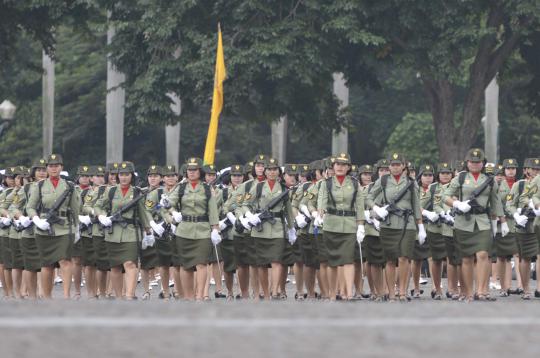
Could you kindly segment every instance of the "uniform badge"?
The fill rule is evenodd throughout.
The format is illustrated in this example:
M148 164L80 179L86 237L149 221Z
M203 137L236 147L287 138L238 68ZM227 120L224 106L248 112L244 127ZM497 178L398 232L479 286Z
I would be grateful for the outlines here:
M506 197L506 201L511 201L513 200L513 196L512 194L508 194Z
M84 202L91 202L93 198L92 195L86 195L84 200L86 201Z
M253 196L249 193L246 193L244 199L245 200L250 200L252 197Z
M242 194L238 194L236 200L238 203L241 203L243 199L243 195Z
M313 193L309 193L309 200L312 200L315 196Z
M308 195L308 192L307 191L303 193L303 195L304 197Z
M16 203L18 203L20 199L18 195L16 193L13 198L13 202Z
M154 207L154 202L151 200L146 200L145 203L146 208L150 209Z

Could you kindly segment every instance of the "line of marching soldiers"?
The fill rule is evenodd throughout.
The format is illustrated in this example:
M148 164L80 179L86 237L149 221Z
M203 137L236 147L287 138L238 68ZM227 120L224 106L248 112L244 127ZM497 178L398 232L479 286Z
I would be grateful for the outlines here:
M81 297L80 289L83 272L88 298L112 298L135 299L139 277L142 281L143 299L150 299L150 280L159 272L162 299L208 300L211 276L215 282L214 298L235 299L287 299L286 285L289 269L293 268L297 300L352 300L366 298L375 301L408 301L421 295L419 283L422 264L427 258L432 282L431 296L434 300L491 301L496 299L490 292L490 277L500 280L500 297L516 293L529 300L533 295L529 287L531 264L539 256L540 217L540 158L528 158L523 165L523 179L517 180L518 162L514 159L505 159L500 166L487 165L482 150L472 148L463 162L423 165L416 170L400 153L394 153L373 165L354 166L346 153L305 164L279 166L277 160L261 154L245 165L235 164L221 171L197 158L189 158L179 171L173 165L148 167L145 187L136 185L138 179L133 162L124 162L101 166L82 165L77 169L76 184L62 177L63 163L61 155L55 154L40 159L30 168L16 166L5 169L0 204L0 276L5 298L51 298L57 269L63 278L63 297L70 298L73 279L76 299ZM512 258L517 262L518 288L512 289ZM448 280L447 292L443 293L441 281L445 269ZM369 286L369 294L364 294L364 276ZM414 288L408 291L411 276ZM533 296L540 297L540 286Z

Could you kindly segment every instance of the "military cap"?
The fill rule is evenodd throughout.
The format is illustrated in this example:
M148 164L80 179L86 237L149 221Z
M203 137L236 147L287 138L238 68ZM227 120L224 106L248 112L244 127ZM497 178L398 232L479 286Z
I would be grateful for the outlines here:
M442 162L438 164L437 172L440 173L452 173L453 171L449 163L445 162Z
M134 173L135 171L135 167L133 163L128 161L124 161L119 164L118 174L119 173Z
M247 162L244 166L244 174L247 174L251 172L254 166L254 162L252 161Z
M173 165L167 165L162 167L162 173L164 176L171 175L175 175L177 174L176 167Z
M277 159L273 158L268 158L268 160L266 162L265 167L266 169L279 168L279 165Z
M388 168L389 166L389 162L388 160L383 158L383 159L378 160L375 166L377 170L381 168Z
M504 175L504 169L505 169L503 164L497 164L495 170L495 175Z
M531 164L530 168L535 169L540 169L540 158L531 158Z
M286 174L291 175L295 175L299 174L299 166L296 164L285 164L284 171Z
M59 154L53 154L49 155L47 162L48 166L50 164L58 164L63 165L63 159L61 155Z
M191 169L200 169L203 167L203 163L202 159L195 157L190 157L186 162L186 170Z
M244 175L244 169L242 165L240 164L235 164L230 167L230 175Z
M304 177L308 175L308 174L311 169L311 168L310 164L300 164L299 167L299 174Z
M407 168L410 170L416 170L416 168L415 164L409 161L408 163L407 161ZM433 170L433 168L430 169Z
M465 158L466 161L480 162L485 160L485 155L482 149L478 148L471 148L467 153L466 157Z
M93 171L93 175L98 176L104 176L105 174L106 168L104 166L98 165L96 166L94 166L92 170Z
M185 163L181 166L180 171L181 174L182 172L182 176L186 176L187 172L187 164Z
M309 164L311 170L321 170L321 171L325 169L323 161L319 160L315 160Z
M6 167L4 175L9 177L13 177L16 176L19 170L17 166L12 166L7 168Z
M528 168L530 168L532 163L531 160L533 158L525 158L524 161L523 165L523 169Z
M453 170L461 171L465 169L465 165L464 161L460 160L455 160L454 163Z
M215 166L216 165L211 164L209 165L205 165L203 166L203 170L205 174L217 174L217 170Z
M495 174L495 164L493 163L488 162L485 166L485 173L488 174Z
M77 175L82 176L91 176L93 175L92 168L88 165L82 165L78 167L77 171Z
M428 164L425 164L420 167L420 172L423 174L434 174L434 169L435 169L432 165Z
M31 175L31 168L24 168L26 169L25 172L24 176L26 177L30 177Z
M393 152L389 155L388 160L389 164L405 164L405 160L402 154L395 152Z
M504 159L503 162L503 168L518 168L518 163L516 159L511 158L509 159Z
M14 175L19 175L23 176L27 174L26 168L23 166L16 166L14 171Z
M47 159L45 158L39 158L33 163L32 168L46 168L47 163Z
M339 163L351 165L351 159L349 154L347 153L341 152L343 153L340 153L334 157L336 163Z
M266 155L262 154L259 154L255 156L253 160L253 167L256 164L262 164L266 165L266 162L268 158Z
M354 164L352 164L351 167L351 173L358 173L358 165Z
M360 166L358 171L360 174L365 173L373 174L374 170L373 166L369 165L370 164L367 164Z
M116 163L111 163L107 164L106 168L108 173L114 174L118 174L119 168L119 163L118 163L114 162Z
M162 175L162 171L161 167L155 164L152 164L147 170L147 175Z
M324 159L325 169L331 169L333 167L333 163L334 163L336 158L332 156L331 156Z

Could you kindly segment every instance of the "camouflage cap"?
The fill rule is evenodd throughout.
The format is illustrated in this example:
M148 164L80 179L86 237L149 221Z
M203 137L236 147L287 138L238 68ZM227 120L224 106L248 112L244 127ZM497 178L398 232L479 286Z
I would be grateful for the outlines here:
M311 168L310 164L300 164L299 167L299 174L304 177L307 176L311 169Z
M162 167L162 175L166 176L171 175L177 175L176 166L172 165L167 165Z
M467 153L466 157L465 158L466 161L479 162L484 161L485 159L485 155L482 149L478 148L471 148Z
M45 158L39 158L33 163L32 168L46 168L47 163L47 159Z
M387 159L383 158L383 159L378 160L375 166L377 170L381 168L389 168L389 161Z
M50 154L47 160L47 165L56 164L64 165L63 164L63 159L61 155L59 154Z
M162 170L160 166L155 164L152 164L147 170L147 175L162 175Z
M253 166L256 164L262 164L266 165L266 161L268 160L268 156L264 154L259 154L255 156L253 160Z
M240 164L235 164L230 167L230 175L244 175L244 169L242 165Z
M442 162L438 164L437 171L439 173L451 173L453 172L452 168L450 164L446 162Z
M24 168L26 169L24 175L26 177L30 177L32 173L31 172L31 168Z
M106 171L106 168L103 166L99 165L92 167L93 175L96 176L104 176Z
M268 169L279 168L279 165L277 159L273 158L268 158L267 163L266 161L265 168Z
M405 159L403 155L399 153L396 152L392 152L388 157L388 161L390 165L393 164L406 164Z
M434 172L435 168L431 165L429 164L425 164L421 166L420 167L420 172L423 174L434 174Z
M525 158L524 161L523 165L523 169L528 168L530 168L532 164L531 160L533 159L531 158Z
M135 171L135 167L133 163L128 161L122 161L119 166L118 173L134 173Z
M205 174L217 174L217 170L215 166L216 165L211 164L209 165L205 165L203 166L203 170Z
M77 175L80 176L91 176L93 175L92 168L88 165L82 165L78 167L77 171Z
M358 165L354 164L352 164L351 167L351 173L355 173L356 174L358 173L358 169L359 169Z
M531 164L530 168L535 169L540 169L540 158L531 158Z
M324 164L324 162L320 160L316 160L314 161L313 161L309 164L310 168L310 170L319 170L323 171L325 169Z
M27 175L27 171L25 167L23 166L16 166L15 169L15 175L19 175L23 176Z
M185 177L187 174L187 165L185 162L181 167L180 169L180 173Z
M368 164L363 164L365 165L360 166L358 170L358 171L360 174L364 173L373 174L374 172L374 167Z
M511 158L509 159L504 159L502 164L503 168L518 168L518 163L516 159Z
M186 162L186 170L195 169L200 169L203 167L203 163L202 159L195 157L190 157Z
M299 166L296 164L285 164L284 168L284 172L289 175L295 175L299 174Z

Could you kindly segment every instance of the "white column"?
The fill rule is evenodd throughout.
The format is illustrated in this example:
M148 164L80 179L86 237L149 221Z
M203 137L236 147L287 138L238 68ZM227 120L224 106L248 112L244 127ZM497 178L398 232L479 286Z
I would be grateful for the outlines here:
M43 150L42 154L45 157L51 154L53 149L54 114L55 83L55 65L54 60L43 51L42 58L43 73L42 82L42 108Z
M279 117L279 119L271 124L271 135L272 153L272 157L278 160L279 164L282 165L286 163L287 136L287 130L288 124L287 115Z
M106 159L107 163L115 162L119 162L123 160L124 128L124 117L125 95L125 91L121 86L125 80L125 75L116 70L109 58L107 59L107 84L106 107ZM115 28L111 25L108 29L107 36L107 42L110 44L115 33Z
M167 125L165 129L166 145L166 165L174 165L179 169L180 138L181 132L181 125L179 121L176 125ZM181 112L181 101L179 97L174 93L169 93L168 95L173 101L170 107L176 116L180 116Z
M485 154L488 161L496 164L498 160L498 132L499 124L498 117L499 87L496 78L494 78L487 87L485 91L485 116L483 120L485 132Z
M347 86L344 78L343 73L334 73L333 76L334 80L333 89L334 93L340 102L339 108L340 110L346 108L349 104L349 90ZM347 128L342 128L338 133L335 129L333 132L332 139L332 154L335 155L343 152L346 153L348 152L348 132Z

